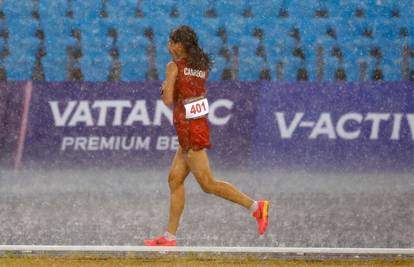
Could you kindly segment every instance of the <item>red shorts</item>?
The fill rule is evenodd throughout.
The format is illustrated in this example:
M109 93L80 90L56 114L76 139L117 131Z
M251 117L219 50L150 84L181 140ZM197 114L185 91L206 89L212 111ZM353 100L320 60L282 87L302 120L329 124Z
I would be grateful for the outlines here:
M185 114L180 114L175 116L174 117L174 124L178 138L179 143L184 151L188 151L189 149L196 150L200 150L204 148L211 148L210 139L210 132L208 122L206 117L204 117L197 119L188 120L184 118Z

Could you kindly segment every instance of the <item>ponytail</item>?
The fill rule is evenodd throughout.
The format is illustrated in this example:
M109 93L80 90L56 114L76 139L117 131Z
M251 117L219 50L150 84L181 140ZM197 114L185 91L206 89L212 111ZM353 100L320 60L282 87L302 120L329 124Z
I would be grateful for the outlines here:
M208 55L197 45L194 45L189 47L187 51L188 55L188 63L191 68L207 70L210 70L212 66L211 61Z

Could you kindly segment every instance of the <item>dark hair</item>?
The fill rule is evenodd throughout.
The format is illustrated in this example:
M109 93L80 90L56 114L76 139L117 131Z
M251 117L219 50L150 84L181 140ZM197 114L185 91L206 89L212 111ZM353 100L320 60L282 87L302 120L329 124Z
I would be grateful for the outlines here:
M188 55L188 61L189 67L196 69L210 70L212 66L212 62L208 54L207 54L199 47L197 35L191 27L184 25L178 27L171 32L169 36L170 40L176 43L181 43L185 50Z

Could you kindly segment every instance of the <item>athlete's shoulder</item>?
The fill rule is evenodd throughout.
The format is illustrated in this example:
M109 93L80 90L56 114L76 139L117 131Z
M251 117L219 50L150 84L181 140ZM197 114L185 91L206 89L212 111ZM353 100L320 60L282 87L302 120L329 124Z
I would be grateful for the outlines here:
M176 62L172 60L173 61L168 62L167 65L167 70L175 71L178 70L178 66Z
M167 67L171 67L170 68L174 66L178 67L177 66L177 62L175 60L171 60L167 63Z

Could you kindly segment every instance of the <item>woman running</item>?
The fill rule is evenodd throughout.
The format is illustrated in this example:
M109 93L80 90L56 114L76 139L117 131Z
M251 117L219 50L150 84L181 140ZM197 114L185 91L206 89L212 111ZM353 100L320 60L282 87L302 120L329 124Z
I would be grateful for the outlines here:
M189 26L180 26L171 32L169 37L168 48L173 60L167 64L166 79L163 84L161 93L163 102L167 105L173 105L173 120L179 142L179 146L171 166L168 179L170 191L170 205L168 225L165 234L155 239L143 241L146 246L176 246L176 234L185 201L184 182L189 173L192 173L204 192L218 196L238 204L249 210L258 223L258 230L260 235L264 234L268 223L268 212L269 204L268 200L255 201L241 192L232 184L218 180L214 177L210 168L206 148L210 148L210 133L207 119L208 109L208 102L206 96L205 83L212 65L209 56L198 46L198 39L194 31Z

